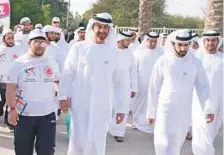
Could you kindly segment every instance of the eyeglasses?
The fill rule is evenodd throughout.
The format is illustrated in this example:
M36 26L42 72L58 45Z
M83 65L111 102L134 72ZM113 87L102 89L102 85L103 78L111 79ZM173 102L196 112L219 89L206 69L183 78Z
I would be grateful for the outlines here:
M55 22L54 20L53 24L60 24L60 22Z
M40 46L44 48L45 46L46 48L46 44L47 45L45 41L34 40L33 42L33 46L36 47Z
M9 40L14 40L14 37L7 37L4 39Z

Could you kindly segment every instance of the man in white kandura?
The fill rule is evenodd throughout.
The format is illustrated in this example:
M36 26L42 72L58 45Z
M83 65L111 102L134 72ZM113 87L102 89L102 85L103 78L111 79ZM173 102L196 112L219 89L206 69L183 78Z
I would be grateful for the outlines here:
M155 121L154 136L154 143L156 155L180 155L181 148L185 140L191 120L192 99L194 86L195 87L201 102L206 104L205 108L206 114L202 117L207 117L208 123L213 122L214 116L213 111L211 107L211 103L209 99L209 86L207 78L204 70L202 65L198 59L194 56L192 52L189 52L190 46L191 37L190 33L184 30L179 30L174 32L168 37L164 47L166 54L159 58L156 63L153 69L152 75L150 79L148 98L147 118L150 125Z
M131 40L131 44L130 42L129 49L132 51L130 52L134 52L136 48L140 45L140 42L138 40L138 29L130 28L129 31L130 31L132 35Z
M128 48L128 47L130 43L130 39L132 36L130 32L119 32L118 36L117 37L117 67L116 71L114 75L114 92L118 98L116 98L115 104L125 104L126 105L125 109L126 109L124 121L120 124L116 124L116 112L113 116L113 119L110 126L109 133L112 134L117 142L123 142L125 133L126 131L126 125L129 112L129 107L131 100L131 98L134 98L136 94L137 90L137 69L135 63L134 57L132 53ZM116 111L116 109L113 110ZM117 107L116 105L114 106Z
M163 48L168 35L167 33L161 33L160 36L159 43L161 48Z
M74 33L74 39L72 40L71 41L69 44L70 47L76 43L76 42L83 41L85 40L86 28L82 26L78 28L77 28Z
M158 58L163 55L163 52L158 43L159 36L156 32L151 32L144 36L145 37L142 43L136 50L134 53L134 55L137 67L138 79L138 92L136 96L136 100L132 106L133 120L133 127L138 129L143 132L150 133L154 132L153 131L153 127L148 125L148 122L145 116L146 116L147 108L147 99L148 91L149 79L151 75L152 70L155 63Z
M194 52L196 52L199 48L199 35L195 33L192 33L192 46L191 50Z
M193 151L195 155L214 155L215 153L213 145L213 142L219 131L223 122L223 52L218 51L219 47L222 43L222 41L219 32L210 30L205 32L204 31L201 41L199 50L194 54L201 62L206 72L207 77L209 82L210 88L211 99L212 101L215 114L215 118L213 122L207 125L206 118L200 119L199 115L203 115L204 111L203 105L197 104L199 101L197 96L195 93L193 100L193 110L198 109L200 110L200 112L194 113L193 118L193 142L192 140ZM196 127L200 125L203 128ZM198 105L201 106L194 107Z
M121 123L124 118L124 113L126 113L125 104L115 104L116 98L116 94L113 94L114 80L113 76L116 70L116 34L112 24L112 18L110 14L106 13L100 13L92 17L87 25L86 34L86 40L77 44L70 49L68 56L65 62L64 70L61 77L59 97L61 108L65 113L69 107L69 98L71 98L71 107L72 117L70 142L68 151L68 155L105 155L106 140L109 124L111 120L113 103L116 107L116 116L117 124Z

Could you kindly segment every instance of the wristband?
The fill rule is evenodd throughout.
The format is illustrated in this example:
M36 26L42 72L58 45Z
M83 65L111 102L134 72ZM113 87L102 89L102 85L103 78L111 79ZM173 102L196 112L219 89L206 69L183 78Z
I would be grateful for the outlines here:
M10 111L11 111L15 110L15 106L11 106L13 107L10 107Z

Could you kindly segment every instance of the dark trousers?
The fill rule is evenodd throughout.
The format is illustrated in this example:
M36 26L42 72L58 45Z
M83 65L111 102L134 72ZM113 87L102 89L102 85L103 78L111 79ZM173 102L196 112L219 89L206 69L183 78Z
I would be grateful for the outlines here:
M6 94L6 84L4 83L0 83L0 93L2 101L1 99L0 104L0 116L3 116L4 114L4 124L5 124L11 129L15 128L14 127L13 125L12 127L12 125L8 123L8 107L6 104L6 108L4 112L4 108L6 101L5 92Z
M37 155L53 155L54 153L55 144L56 130L56 117L54 112L50 114L45 116L24 116L20 115L18 123L14 130L15 140L14 139L15 151L16 155L33 155L34 145L34 140L35 142L35 149L37 153Z
M5 92L6 94L6 84L2 83L0 83L0 93L2 101L1 99L0 104L0 116L3 116L4 114L4 124L8 125L9 127L8 118L8 107L7 105L5 110L4 112L4 108L6 101Z

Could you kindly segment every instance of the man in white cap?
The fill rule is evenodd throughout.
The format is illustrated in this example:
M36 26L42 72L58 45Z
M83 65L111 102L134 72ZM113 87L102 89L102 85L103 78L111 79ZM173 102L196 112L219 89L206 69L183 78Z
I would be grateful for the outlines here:
M159 57L163 55L163 52L158 43L159 36L160 35L155 32L151 32L146 34L142 43L134 52L135 59L137 67L138 77L138 92L136 96L136 99L132 106L133 122L133 127L138 129L143 132L149 133L153 133L153 127L148 125L147 118L144 116L146 116L147 108L146 110L147 102L147 97L148 91L149 79L152 73L152 69L156 61Z
M53 17L52 20L52 26L60 28L60 18L58 17Z
M69 105L69 100L71 97L71 104L72 120L70 142L68 151L68 155L72 155L76 154L83 155L105 155L106 141L107 133L112 114L112 108L113 104L117 106L115 109L117 124L122 123L126 110L124 104L115 104L117 96L113 92L114 79L113 77L116 67L116 33L112 25L112 18L110 14L106 13L99 13L89 20L86 31L86 40L77 44L70 49L61 78L60 85L59 97L61 108L64 112L68 111Z
M207 123L211 123L214 119L213 109L212 109L210 100L209 99L209 86L207 78L204 70L202 65L198 59L194 56L192 52L189 52L190 47L191 37L190 33L184 30L179 30L172 33L168 37L166 42L164 48L166 54L159 58L154 66L150 80L148 92L148 104L147 117L150 126L155 122L154 135L154 142L155 150L157 155L180 155L181 148L185 140L185 137L187 133L191 119L192 99L194 86L195 87L201 102L205 104L205 113L202 117L207 117Z
M35 29L42 29L43 27L41 23L39 23L35 25Z
M20 20L20 25L22 25L22 33L23 33L20 47L22 48L24 52L27 52L29 47L28 46L28 40L29 42L28 38L29 34L32 29L32 24L31 20L27 17L25 17ZM16 37L16 40L21 39L19 38L17 39Z
M133 53L135 50L140 44L138 40L138 29L130 28L129 31L130 31L132 35L131 40L131 45L130 43L129 48Z
M167 33L161 33L160 36L159 43L161 47L162 48L163 48L168 35Z
M15 40L15 44L17 45L21 45L23 39L23 35L22 26L18 24L19 25L14 26L14 32L15 36L14 34Z
M56 134L56 119L55 112L58 106L56 103L56 98L55 94L58 90L59 72L57 64L53 58L44 55L45 50L47 45L46 40L45 33L38 29L32 30L29 35L29 42L30 47L28 52L24 55L16 60L15 61L9 73L9 80L7 85L6 96L6 102L10 108L9 117L8 116L9 123L15 126L15 137L14 142L16 155L33 155L34 143L35 141L35 148L38 155L53 155L54 153Z
M9 69L11 68L12 64L13 61L23 54L23 53L19 47L15 45L14 34L11 29L4 29L3 33L3 37L2 37L4 45L3 44L0 48L0 87L1 99L2 99L0 102L0 116L3 116L4 112L4 106L6 101L5 96L6 87L8 76ZM9 122L7 121L8 117L8 108L6 105L6 108L4 118L4 124L6 124L9 128L11 130L13 129L11 125L7 123Z
M57 32L56 31L56 36L55 41L59 47L63 51L66 56L67 54L69 49L69 45L65 40L65 36L62 28L60 28L60 18L58 17L54 17L52 20L52 26L56 28Z
M217 135L223 123L223 52L218 51L219 47L222 43L222 40L219 32L213 30L209 30L204 32L202 36L199 50L194 54L201 62L204 68L209 82L210 90L210 96L213 104L212 105L214 109L215 114L215 118L213 122L209 124L203 123L207 121L204 119L200 121L198 115L201 113L195 113L198 114L193 116L193 120L199 120L193 123L193 138L192 144L201 144L199 145L193 145L193 153L197 155L214 155L215 153L213 145L213 142ZM195 94L193 99L193 103L196 104L199 102L198 96ZM203 113L204 109L202 104L200 107L200 112ZM194 126L199 126L201 123L203 128L195 128Z
M78 28L77 28L74 33L74 38L69 44L70 47L77 42L82 41L86 40L85 39L86 29L87 28L82 26Z
M136 68L134 57L132 53L128 47L130 44L130 40L132 36L133 35L129 32L120 31L117 37L117 67L116 71L114 75L114 90L115 96L119 96L120 97L115 99L118 100L113 104L125 104L125 109L126 109L125 113L125 117L122 123L118 124L116 122L116 112L113 116L113 119L110 125L109 133L114 136L115 140L118 142L123 142L125 133L126 131L126 125L129 112L129 108L131 100L131 98L134 98L136 94L137 90L137 66ZM117 111L115 108L113 111ZM117 107L116 105L113 107Z
M54 42L56 37L56 35L57 31L58 33L57 28L56 28L50 25L47 25L43 27L43 31L46 35L47 40L46 41L47 45L45 54L46 54L53 57L57 63L58 64L60 73L62 72L63 68L64 61L65 57L65 55L57 44Z

